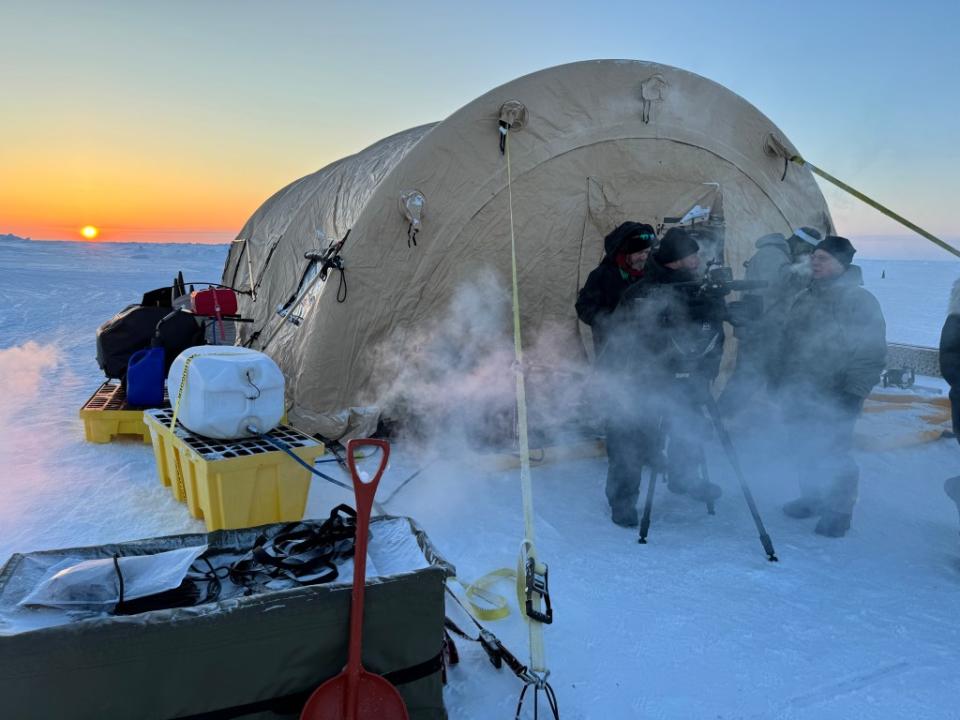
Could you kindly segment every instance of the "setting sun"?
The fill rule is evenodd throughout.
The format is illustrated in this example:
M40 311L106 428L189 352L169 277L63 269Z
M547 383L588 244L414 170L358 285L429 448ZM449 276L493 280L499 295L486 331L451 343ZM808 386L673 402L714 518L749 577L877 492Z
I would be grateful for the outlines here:
M89 225L83 227L80 231L84 238L88 239L92 239L96 238L99 233L99 231L96 227Z

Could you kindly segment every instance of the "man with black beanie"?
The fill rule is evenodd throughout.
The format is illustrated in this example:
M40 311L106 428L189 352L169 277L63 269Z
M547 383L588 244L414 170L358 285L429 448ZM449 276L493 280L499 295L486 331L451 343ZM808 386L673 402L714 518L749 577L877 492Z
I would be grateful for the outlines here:
M672 228L666 233L655 253L649 258L643 279L627 288L613 317L612 328L604 354L609 367L616 375L620 393L611 400L611 417L621 421L608 423L607 439L609 463L606 491L615 524L636 526L641 464L662 468L661 446L668 439L666 467L669 488L676 493L688 492L696 500L713 503L721 491L696 471L701 459L700 440L707 431L702 403L718 371L723 348L723 322L726 312L722 299L698 294L699 245L685 228Z
M793 518L819 517L815 532L830 537L842 537L849 529L858 489L859 470L852 456L853 430L866 396L879 379L886 360L885 322L877 299L861 286L861 274L851 262L856 251L848 239L829 235L817 245L811 257L812 280L809 287L799 294L789 309L774 382L793 451L793 459L800 481L801 497L784 506L784 513Z

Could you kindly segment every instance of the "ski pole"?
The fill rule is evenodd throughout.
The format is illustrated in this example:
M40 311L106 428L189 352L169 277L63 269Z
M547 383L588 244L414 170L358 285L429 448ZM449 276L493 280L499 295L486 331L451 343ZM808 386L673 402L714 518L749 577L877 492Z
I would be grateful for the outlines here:
M772 562L778 561L772 542L765 528L748 485L731 439L722 422L715 400L708 394L705 402L709 413L712 419L719 438L737 477L760 538L764 550L767 554L767 559Z

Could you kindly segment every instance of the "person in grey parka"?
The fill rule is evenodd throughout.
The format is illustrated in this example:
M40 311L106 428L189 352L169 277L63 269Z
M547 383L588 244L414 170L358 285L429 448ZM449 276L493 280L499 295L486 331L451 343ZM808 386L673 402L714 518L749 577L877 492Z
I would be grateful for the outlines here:
M797 230L789 239L780 233L766 234L756 241L756 252L744 265L746 270L744 280L766 282L766 287L745 293L743 300L758 302L761 315L756 319L735 328L734 334L738 341L736 366L717 402L722 414L732 417L746 406L758 391L767 387L779 347L787 312L793 299L810 281L807 259L815 246L808 243L815 238L814 244L820 240L820 234L813 228L805 227Z
M784 334L774 381L800 481L801 497L784 506L784 513L793 518L820 517L815 532L832 537L842 537L849 529L858 489L859 470L852 456L853 430L866 396L878 381L886 360L885 322L877 299L861 285L860 269L850 264L856 250L845 237L829 236L819 243L811 258L812 280L810 286L798 295L787 313Z

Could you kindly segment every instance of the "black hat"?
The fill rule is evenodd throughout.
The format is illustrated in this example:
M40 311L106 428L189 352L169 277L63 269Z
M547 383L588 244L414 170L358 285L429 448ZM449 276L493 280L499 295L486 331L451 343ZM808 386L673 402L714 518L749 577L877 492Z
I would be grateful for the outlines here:
M679 227L672 227L663 237L656 255L656 260L662 265L681 260L698 252L700 248L698 244L691 236L686 229Z
M656 235L653 227L647 224L630 221L621 224L606 237L604 242L606 254L611 255L617 253L630 254L643 251L653 246L656 240Z
M828 236L816 245L816 250L822 250L830 254L836 259L847 269L852 262L856 250L852 245L848 239L840 236Z

